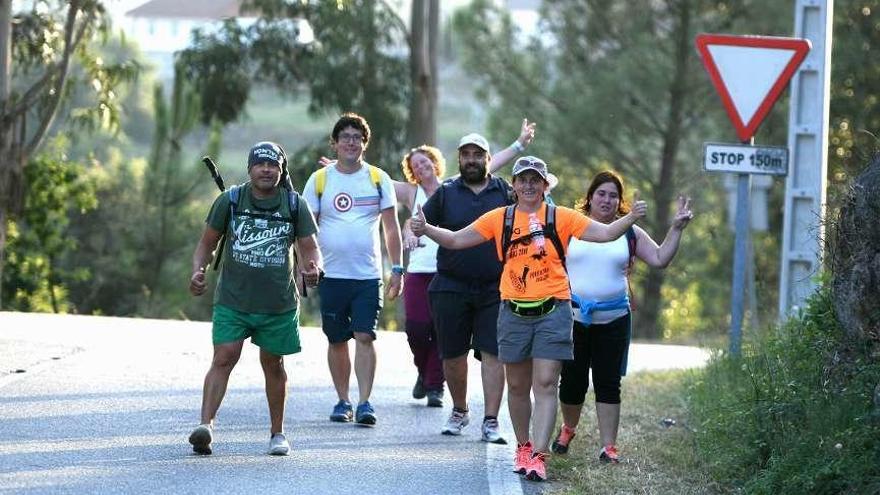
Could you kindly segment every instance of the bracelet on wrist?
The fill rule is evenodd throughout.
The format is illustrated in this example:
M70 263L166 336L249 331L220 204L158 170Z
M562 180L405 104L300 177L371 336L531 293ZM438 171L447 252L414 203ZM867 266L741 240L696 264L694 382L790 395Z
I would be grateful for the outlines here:
M509 146L518 154L520 154L525 151L525 146L524 146L517 140L516 140Z
M391 269L392 273L392 274L403 275L405 272L405 268L401 265L392 265Z

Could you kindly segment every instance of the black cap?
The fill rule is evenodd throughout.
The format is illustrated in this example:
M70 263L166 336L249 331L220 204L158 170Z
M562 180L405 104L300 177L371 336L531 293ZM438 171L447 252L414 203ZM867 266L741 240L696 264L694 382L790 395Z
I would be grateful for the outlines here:
M254 165L264 162L269 162L277 165L283 168L284 163L284 154L280 146L274 142L264 141L255 144L251 149L248 156L248 169Z

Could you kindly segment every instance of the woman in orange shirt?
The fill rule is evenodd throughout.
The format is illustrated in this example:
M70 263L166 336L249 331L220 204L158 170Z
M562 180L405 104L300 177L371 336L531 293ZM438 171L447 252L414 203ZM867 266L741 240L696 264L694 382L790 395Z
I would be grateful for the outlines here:
M518 200L514 206L498 208L487 213L465 228L454 232L427 224L419 208L410 222L415 235L426 235L447 249L465 249L493 239L504 266L500 287L502 303L498 319L499 358L504 364L507 377L509 412L518 444L514 470L534 481L545 481L550 438L556 421L557 391L562 361L573 359L571 296L564 262L565 250L571 237L600 243L617 239L639 218L645 215L648 206L642 201L635 200L630 213L609 224L594 222L574 209L548 206L543 199L549 187L547 164L538 158L527 156L516 161L513 168L513 187ZM547 223L555 225L555 231L545 230ZM535 399L533 408L530 395L533 391ZM505 222L510 233L505 235Z

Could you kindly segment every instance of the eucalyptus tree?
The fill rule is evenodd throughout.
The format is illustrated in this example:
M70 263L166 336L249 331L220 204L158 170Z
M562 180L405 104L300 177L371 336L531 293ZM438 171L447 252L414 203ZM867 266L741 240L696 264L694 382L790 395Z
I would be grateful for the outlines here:
M119 108L114 86L137 75L138 67L135 63L106 64L94 49L96 41L106 40L109 33L109 22L102 2L93 0L41 1L21 2L22 10L13 12L13 0L0 0L0 281L4 262L8 221L20 213L24 205L25 189L25 166L44 143L59 116L85 128L113 128L119 125ZM65 108L64 104L75 87L85 85L93 90L93 98L86 108Z

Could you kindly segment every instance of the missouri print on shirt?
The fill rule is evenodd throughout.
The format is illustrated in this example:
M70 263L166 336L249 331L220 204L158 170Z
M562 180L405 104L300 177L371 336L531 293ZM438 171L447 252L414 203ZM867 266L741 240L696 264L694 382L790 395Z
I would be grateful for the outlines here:
M256 218L243 215L237 216L232 247L232 258L235 262L257 268L285 266L287 260L289 247L289 237L292 225L284 219L278 211L271 216L279 219Z

